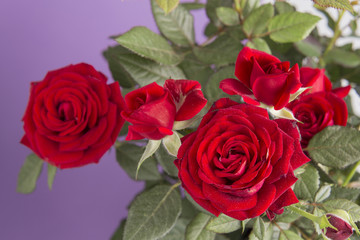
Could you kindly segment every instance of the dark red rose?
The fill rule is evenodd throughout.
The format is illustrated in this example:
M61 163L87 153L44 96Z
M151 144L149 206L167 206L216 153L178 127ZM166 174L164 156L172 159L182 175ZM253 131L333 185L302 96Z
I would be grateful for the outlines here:
M247 103L258 105L261 102L270 106L274 106L275 110L278 110L284 107L290 100L290 95L298 91L301 86L298 64L297 64L290 68L290 62L282 62L277 58L264 52L244 47L240 52L236 61L235 72L235 76L239 79L226 79L220 82L220 88L226 93L232 95L241 95Z
M165 136L173 134L172 130L175 118L176 111L176 107L172 99L170 92L157 84L158 83L152 83L141 88L135 90L129 93L125 97L125 101L128 109L122 112L122 115L125 120L131 123L126 140L137 140L145 138L156 140L162 139Z
M165 81L164 87L159 86L157 83L152 83L129 93L125 97L128 110L123 112L122 115L126 121L128 121L132 124L129 128L129 132L125 140L136 140L146 138L155 140L159 140L168 135L172 135L172 132L174 121L184 121L192 118L206 105L207 101L204 97L201 91L201 86L197 81L189 80L174 80L170 79Z
M349 92L351 88L350 86L345 87L341 87L334 89L332 89L332 84L331 82L325 74L325 69L320 69L307 67L303 67L301 68L300 69L300 80L303 85L303 87L311 87L307 91L303 93L303 95L307 93L324 92L322 91L328 92L332 92L336 94L337 96L342 98L346 96Z
M351 225L350 225L348 221L334 214L326 214L331 225L337 229L338 230L336 230L332 228L326 228L326 231L325 236L332 240L345 240L349 238L353 233L353 229Z
M234 218L241 220L258 216L266 211L270 218L274 217L274 213L281 214L284 207L298 202L297 198L291 188L297 179L294 175L293 171L300 166L309 161L302 151L299 140L300 136L297 127L291 121L283 119L275 120L270 120L267 111L261 108L246 104L239 104L228 99L221 99L214 103L210 110L203 118L197 130L183 138L175 163L179 170L179 177L184 188L198 204L210 212L217 216L222 213Z
M107 78L88 64L80 63L81 64L72 65L50 72L46 75L43 81L32 83L29 101L25 114L23 118L25 134L20 142L32 149L37 155L47 162L60 168L69 168L82 166L91 163L97 163L106 151L113 145L124 122L120 114L125 105L118 83L106 84Z
M293 113L296 119L301 121L297 123L302 137L301 144L304 147L306 147L311 138L316 134L328 126L337 125L345 126L347 122L348 113L346 104L344 100L335 94L331 92L317 92L309 94L302 96L298 99L292 102L287 106Z

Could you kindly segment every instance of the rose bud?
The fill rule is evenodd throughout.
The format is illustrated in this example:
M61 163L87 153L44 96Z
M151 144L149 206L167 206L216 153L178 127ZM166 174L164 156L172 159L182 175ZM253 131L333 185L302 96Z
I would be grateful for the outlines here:
M322 230L326 237L332 240L345 240L349 238L353 233L353 228L351 225L351 221L350 217L346 211L342 210L337 210L332 213L325 214L327 215L329 223L337 229L334 229L329 227Z
M164 88L170 92L176 106L176 112L175 121L183 121L188 120L192 118L201 111L204 106L206 105L207 101L204 97L202 92L200 83L196 81L192 80L174 80L170 79L165 81Z
M154 140L159 140L169 135L173 134L173 129L174 121L184 121L193 118L206 105L207 101L204 97L201 91L201 86L197 81L189 80L174 80L170 79L165 81L164 87L159 86L157 83L152 83L129 93L125 96L125 101L129 110L122 112L123 117L132 124L129 128L129 132L125 140L136 140L146 138Z
M282 109L290 101L290 96L298 91L302 85L300 81L299 69L297 64L290 68L290 62L282 62L277 58L264 52L244 47L240 52L236 60L235 73L236 79L231 78L222 80L219 87L226 93L232 95L241 95L245 102L256 105L260 105L260 102L272 107L276 110Z
M176 113L176 107L169 91L156 83L152 83L130 92L125 97L125 101L128 109L124 111L121 114L125 120L131 123L126 140L137 140L145 138L155 140L159 140L168 135L172 135L173 134L172 130Z
M208 211L217 216L221 213L240 220L256 217L266 212L270 218L274 218L274 213L279 214L283 213L283 207L296 203L298 200L291 187L297 180L293 171L310 160L304 154L300 145L300 136L296 126L292 121L283 119L270 120L266 110L249 104L240 104L224 98L215 102L210 110L203 118L197 130L183 137L181 145L175 163L179 171L178 175L183 187L198 204Z
M118 83L106 84L107 78L88 64L80 63L81 64L72 65L50 72L46 75L43 81L32 83L29 101L25 114L23 118L25 134L20 142L33 150L39 157L51 164L61 168L69 168L82 166L91 163L97 163L106 151L113 145L124 122L120 114L125 106Z

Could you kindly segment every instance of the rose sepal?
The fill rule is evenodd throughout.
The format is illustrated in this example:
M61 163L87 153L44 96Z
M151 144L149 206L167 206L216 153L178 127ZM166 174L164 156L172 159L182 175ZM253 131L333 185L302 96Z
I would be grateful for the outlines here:
M290 96L289 103L295 100L296 98L309 89L313 88L311 86L309 87L301 87L298 91L293 94L290 94Z
M180 137L178 132L174 131L173 130L173 134L167 136L162 139L162 142L165 148L169 154L176 157L179 149L181 145L181 142Z
M135 179L137 179L139 170L144 161L156 152L156 150L160 147L161 141L162 140L149 140L148 144L147 144L144 152L141 157L137 166L135 177Z

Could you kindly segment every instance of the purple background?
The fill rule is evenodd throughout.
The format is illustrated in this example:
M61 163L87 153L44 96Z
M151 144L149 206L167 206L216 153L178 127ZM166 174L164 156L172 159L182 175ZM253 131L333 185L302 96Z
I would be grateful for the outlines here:
M121 219L127 215L126 207L137 192L142 188L142 184L133 182L116 163L113 149L96 165L90 165L80 168L58 171L51 191L47 189L46 169L43 170L34 193L25 196L15 192L18 172L30 150L18 143L23 134L21 119L28 100L30 82L42 80L47 71L80 62L87 62L110 77L107 65L101 54L106 47L115 43L108 36L126 32L135 25L145 25L156 32L155 22L152 17L149 0L63 0L59 1L43 0L0 0L0 7L0 75L1 79L0 96L0 110L2 119L0 126L0 146L1 150L0 173L0 239L18 240L22 239L35 240L109 239ZM197 32L197 39L201 41L205 40L201 35L205 20L204 11L196 11L195 28Z

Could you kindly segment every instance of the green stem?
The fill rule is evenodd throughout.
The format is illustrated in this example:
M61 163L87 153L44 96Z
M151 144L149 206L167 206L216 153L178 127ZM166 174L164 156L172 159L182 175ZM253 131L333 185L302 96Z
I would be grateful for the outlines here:
M321 218L321 217L316 216L301 209L294 206L295 205L291 205L287 207L287 208L296 213L314 222L319 222L319 218Z
M301 209L294 206L295 205L293 205L287 206L288 209L310 220L319 225L321 229L327 228L329 227L334 229L337 230L334 226L331 225L326 216L326 215L321 216L317 216L307 212Z
M345 187L347 186L353 177L356 172L357 167L360 165L360 161L358 161L354 166L351 171L347 176L342 186Z
M325 66L324 59L328 53L328 52L332 50L335 45L335 44L337 40L341 35L342 32L339 25L342 18L345 12L345 10L342 10L339 14L338 18L335 24L334 33L333 37L331 38L329 43L327 47L321 56L320 56L318 65L322 68Z

